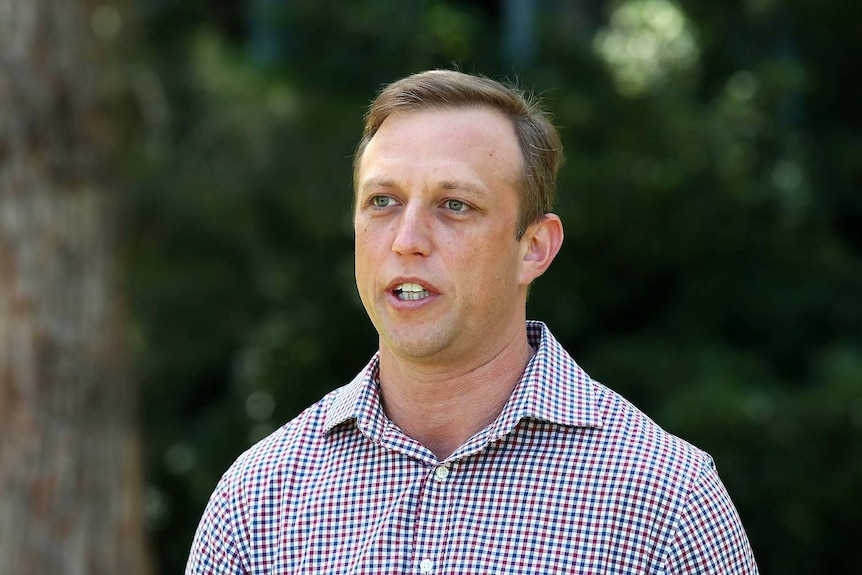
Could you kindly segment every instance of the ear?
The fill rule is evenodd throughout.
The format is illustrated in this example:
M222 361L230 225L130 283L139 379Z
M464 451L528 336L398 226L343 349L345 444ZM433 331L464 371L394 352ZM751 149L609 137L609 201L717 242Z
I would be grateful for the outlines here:
M528 285L535 279L545 272L560 250L564 236L561 220L556 214L548 213L544 218L528 227L521 239L522 262L519 280L520 285Z

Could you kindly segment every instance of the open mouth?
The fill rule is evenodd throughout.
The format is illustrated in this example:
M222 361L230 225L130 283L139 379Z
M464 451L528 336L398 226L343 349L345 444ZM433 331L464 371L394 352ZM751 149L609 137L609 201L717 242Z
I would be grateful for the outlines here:
M398 299L402 301L415 301L423 299L431 295L429 291L419 284L410 282L406 282L396 286L393 292Z

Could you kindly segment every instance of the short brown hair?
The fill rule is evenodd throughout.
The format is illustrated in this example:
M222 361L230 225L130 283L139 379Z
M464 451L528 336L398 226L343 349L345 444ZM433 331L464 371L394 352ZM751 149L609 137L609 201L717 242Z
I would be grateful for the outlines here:
M540 220L552 209L555 195L557 174L563 159L562 145L558 132L536 100L519 89L487 78L450 70L431 70L409 76L387 85L372 102L366 115L363 136L354 155L354 187L358 186L358 172L364 150L385 120L393 113L438 108L457 108L484 106L500 112L511 121L521 152L523 165L519 188L520 198L520 212L516 236L519 240L528 226Z

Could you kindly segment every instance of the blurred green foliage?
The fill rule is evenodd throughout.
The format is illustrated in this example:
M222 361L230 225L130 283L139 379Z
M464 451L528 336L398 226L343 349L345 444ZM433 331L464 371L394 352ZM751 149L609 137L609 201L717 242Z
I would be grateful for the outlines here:
M668 429L712 453L736 503L763 572L817 573L851 571L862 498L862 117L859 105L862 43L852 2L791 0L566 2L539 0L537 58L529 68L515 70L501 58L501 3L433 0L357 2L141 0L139 10L145 39L134 80L138 123L126 168L125 224L137 375L143 390L150 526L163 573L181 572L196 523L216 480L239 453L328 391L347 382L376 349L376 337L359 302L352 279L351 158L366 104L382 83L429 67L451 67L514 79L544 97L562 131L568 156L557 204L568 234L560 257L532 291L528 315L545 320L591 375L622 393Z

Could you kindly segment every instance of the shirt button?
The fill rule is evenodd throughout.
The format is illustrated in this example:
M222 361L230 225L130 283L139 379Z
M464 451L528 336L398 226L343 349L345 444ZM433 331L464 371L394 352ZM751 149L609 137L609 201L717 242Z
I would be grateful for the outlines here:
M435 478L440 482L445 481L449 475L450 471L446 466L439 466L435 468L434 473Z
M420 572L423 574L428 574L432 572L433 568L433 562L429 559L424 559L420 564Z

